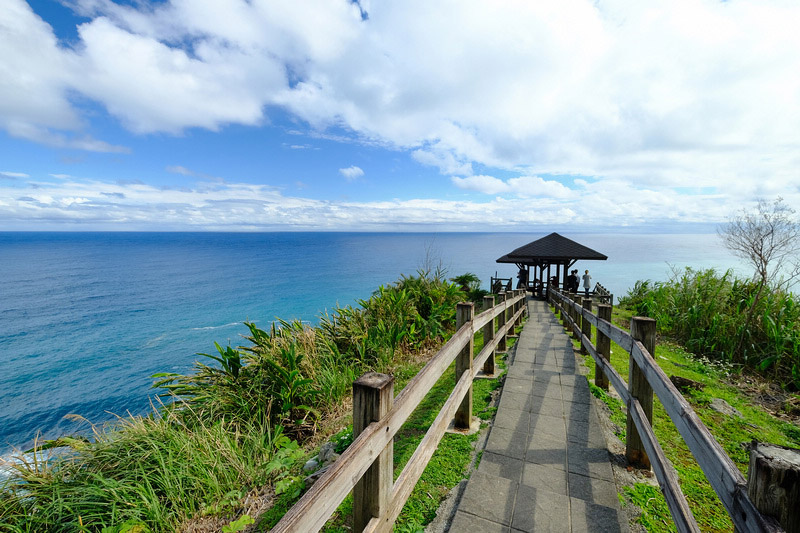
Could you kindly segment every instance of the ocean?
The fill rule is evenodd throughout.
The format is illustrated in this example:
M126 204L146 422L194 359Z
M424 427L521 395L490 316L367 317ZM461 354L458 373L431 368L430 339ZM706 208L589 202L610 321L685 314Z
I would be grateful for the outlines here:
M239 346L247 329L242 322L251 321L266 329L276 318L301 320L314 324L324 311L366 299L379 287L426 266L446 268L449 277L473 271L488 289L490 276L516 277L516 266L494 263L497 258L545 233L48 233L0 232L0 456L30 446L37 434L44 438L90 431L90 424L101 425L120 416L147 412L156 393L151 387L153 373L190 371L198 353L213 353L215 342ZM717 235L599 234L569 234L564 235L609 256L607 261L580 261L574 268L589 269L592 277L620 297L639 279L665 280L673 267L734 268L743 276L748 270L723 247Z

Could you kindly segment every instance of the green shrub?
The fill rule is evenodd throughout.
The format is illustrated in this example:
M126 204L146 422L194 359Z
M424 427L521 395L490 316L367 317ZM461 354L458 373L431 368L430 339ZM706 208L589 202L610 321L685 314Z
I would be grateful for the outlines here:
M800 306L795 295L777 288L766 288L759 297L759 285L753 281L737 279L729 272L720 275L713 270L698 271L688 268L681 272L675 272L667 282L638 282L621 302L638 314L656 319L659 332L676 339L690 351L710 358L742 365L763 373L768 373L788 387L797 390L800 386ZM748 320L751 315L756 318Z
M248 347L216 346L216 354L201 354L192 374L160 373L153 377L167 402L147 418L121 418L114 427L97 432L93 442L77 438L64 438L37 447L35 454L16 466L10 478L0 486L0 531L172 531L187 519L208 514L236 518L248 490L273 485L279 494L277 508L295 499L303 487L296 463L302 454L293 438L302 438L314 430L318 418L338 406L358 375L369 370L391 371L397 357L436 345L454 330L456 303L464 299L464 293L439 271L420 271L379 289L356 307L339 308L321 317L318 328L297 321L276 321L266 331L249 322ZM46 446L68 451L49 461L41 456ZM347 445L352 438L352 431L337 442L337 449ZM225 526L234 530L244 524L240 519Z

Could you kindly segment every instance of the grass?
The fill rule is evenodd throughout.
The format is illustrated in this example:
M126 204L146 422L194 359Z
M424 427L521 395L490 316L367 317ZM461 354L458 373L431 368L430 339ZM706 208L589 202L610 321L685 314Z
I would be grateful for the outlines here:
M54 531L100 531L104 533L173 531L207 519L220 528L234 529L250 518L245 502L256 496L268 499L271 486L278 493L269 512L253 511L259 531L271 528L299 498L302 487L301 467L312 445L304 452L292 438L303 439L339 409L356 375L369 369L395 374L398 393L425 363L420 351L429 353L450 334L455 309L448 303L462 293L437 277L402 278L394 287L380 289L361 309L347 308L315 330L293 321L264 332L250 323L253 346L235 349L221 346L191 375L159 374L161 386L179 397L147 417L123 418L113 428L98 428L93 442L77 438L48 443L64 452L51 460L44 459L41 446L32 460L19 465L12 477L0 486L0 529L15 532ZM397 521L399 531L415 531L432 519L442 499L466 474L477 436L449 434L444 437ZM395 475L399 473L455 385L452 365L395 437ZM485 420L494 416L491 391L498 386L498 379L475 381L473 414ZM353 503L348 497L326 528L327 532L347 530ZM397 318L397 309L416 319L407 323ZM477 334L474 353L482 348L482 335Z
M0 523L5 531L102 531L112 533L121 525L138 526L149 532L149 524L159 524L163 529L173 529L190 517L207 515L232 516L237 501L245 497L252 487L263 486L274 479L264 469L272 458L278 440L288 442L264 428L254 426L244 432L225 423L199 424L190 428L168 415L164 418L132 418L122 420L124 433L99 433L91 448L78 446L58 461L56 469L41 462L18 466L19 478L4 491L4 495L17 495L18 506L0 506Z
M448 433L442 439L395 523L394 531L411 532L421 531L435 516L437 510L449 491L465 478L473 453L478 434L468 435ZM451 365L397 433L394 442L394 475L396 479L416 449L455 385L455 365ZM496 408L491 406L492 392L500 386L499 378L506 366L504 358L497 357L498 378L476 380L473 385L473 415L485 421L493 418ZM350 531L352 511L352 497L348 496L322 530L327 533L342 533ZM476 334L474 350L476 355L482 349L483 339L480 331ZM397 380L403 387L409 380ZM516 339L509 339L508 348L512 346ZM402 387L398 386L395 393L399 393Z
M749 458L745 445L753 439L791 447L800 447L800 429L771 415L738 389L726 382L731 372L731 367L692 354L677 344L662 339L657 343L655 360L668 376L680 376L704 384L704 389L700 391L691 390L684 395L708 429L741 471L746 474ZM722 504L661 404L656 397L654 401L653 422L654 432L666 455L677 471L682 490L702 531L718 532L731 531L733 526ZM664 498L658 487L645 483L637 483L624 489L623 500L642 509L639 521L650 532L675 531ZM626 413L622 401L592 385L592 392L608 406L611 412L611 421L623 430L616 434L624 441ZM613 341L611 347L611 364L627 382L629 368L629 355ZM743 414L742 418L727 417L710 408L710 401L715 398L723 399ZM612 320L621 325L628 324L633 311L622 308L615 308ZM589 371L587 377L592 383L596 367L591 356L586 356L585 361Z
M639 281L620 302L642 315L657 319L659 332L679 341L687 349L715 360L736 363L760 374L792 391L800 391L800 301L780 285L774 286L737 278L729 271L721 275L713 270L696 270L689 268L682 271L676 269L666 282Z
M320 318L320 326L312 328L298 321L280 321L263 330L248 322L250 346L219 346L197 363L191 374L160 373L153 377L168 400L148 417L120 419L116 425L98 429L93 442L82 438L66 438L39 444L36 454L27 456L0 486L0 531L102 531L106 533L137 527L143 531L173 531L194 520L244 516L249 493L275 490L279 495L274 515L297 497L302 484L297 440L313 447L315 431L329 419L338 417L347 401L352 381L365 371L396 372L402 385L420 368L421 354L429 353L453 332L456 303L466 297L457 286L447 281L441 268L434 272L422 271L382 287L356 307L338 308ZM48 446L61 452L51 460L42 457Z

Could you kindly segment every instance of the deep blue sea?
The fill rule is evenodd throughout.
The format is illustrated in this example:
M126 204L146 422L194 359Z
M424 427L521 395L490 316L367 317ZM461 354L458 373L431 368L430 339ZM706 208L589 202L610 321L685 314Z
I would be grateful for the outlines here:
M350 305L367 298L379 285L389 283L424 266L441 264L453 276L467 272L478 274L487 288L491 275L516 276L516 267L494 263L497 258L545 233L443 233L0 233L0 455L28 446L39 431L45 439L72 432L87 432L89 425L64 418L75 413L98 425L122 415L150 410L152 374L166 371L189 372L199 352L213 353L214 343L239 345L246 328L242 323L248 319L266 329L276 317L316 322L321 313L338 305ZM726 269L740 264L722 247L717 235L563 234L610 257L607 261L581 262L576 265L619 296L638 279L666 280L671 265Z

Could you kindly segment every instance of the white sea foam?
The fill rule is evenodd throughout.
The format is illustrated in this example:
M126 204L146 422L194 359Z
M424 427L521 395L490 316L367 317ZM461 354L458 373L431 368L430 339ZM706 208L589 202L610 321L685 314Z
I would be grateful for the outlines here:
M227 324L216 326L210 326L191 328L193 331L214 330L232 327L241 324L240 322L233 322Z

